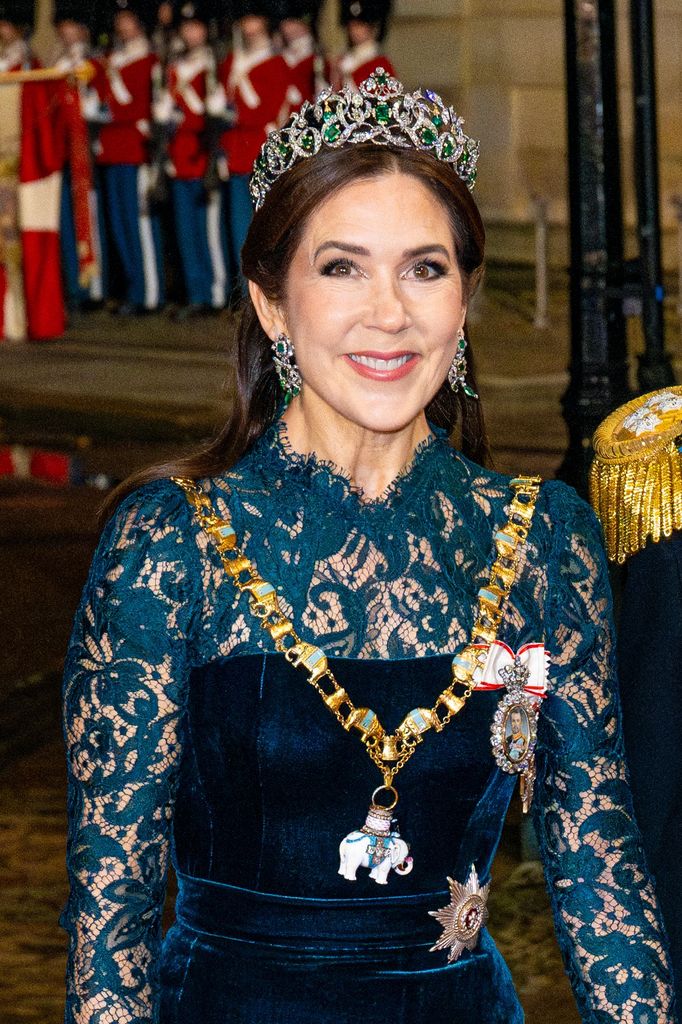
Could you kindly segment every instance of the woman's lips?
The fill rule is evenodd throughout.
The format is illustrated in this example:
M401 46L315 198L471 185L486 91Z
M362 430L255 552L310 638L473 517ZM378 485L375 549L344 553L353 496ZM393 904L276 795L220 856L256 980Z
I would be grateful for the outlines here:
M344 358L359 375L371 379L383 381L392 381L401 379L409 374L417 366L418 358L414 352L397 352L389 353L363 352L344 355Z

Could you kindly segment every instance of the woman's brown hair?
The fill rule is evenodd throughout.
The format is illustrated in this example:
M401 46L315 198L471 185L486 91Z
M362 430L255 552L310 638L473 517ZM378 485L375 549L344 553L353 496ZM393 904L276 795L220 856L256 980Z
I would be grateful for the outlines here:
M271 300L284 301L288 270L309 217L330 195L357 180L397 172L416 178L443 204L451 223L459 267L467 299L474 291L482 273L485 233L478 209L469 192L452 168L429 154L411 149L401 150L367 143L337 150L323 150L313 158L301 160L274 183L263 206L254 216L241 254L243 275L257 283ZM209 444L184 458L136 472L110 494L102 511L105 519L123 496L148 481L178 475L195 479L219 475L236 463L275 420L282 400L271 352L271 340L262 329L252 302L248 297L240 316L237 335L236 393L233 408L224 426ZM425 411L429 421L456 437L463 453L481 464L488 460L488 446L480 403L458 391L454 394L446 380ZM475 388L471 350L468 350L468 382Z

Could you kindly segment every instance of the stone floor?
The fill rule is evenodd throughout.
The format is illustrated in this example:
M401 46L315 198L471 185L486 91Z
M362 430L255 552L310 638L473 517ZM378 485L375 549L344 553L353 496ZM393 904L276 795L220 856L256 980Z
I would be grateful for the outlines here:
M0 632L4 640L0 675L0 1021L4 1024L58 1024L63 1011L64 938L56 923L65 895L64 854L64 779L59 720L59 674L70 623L96 537L95 515L101 496L91 488L52 488L31 482L0 480ZM46 444L81 458L83 472L119 478L141 465L160 459L207 434L223 418L230 399L232 319L226 315L180 327L159 316L126 323L101 312L75 321L64 340L44 345L0 346L0 443ZM566 436L558 402L567 382L568 338L565 279L556 278L550 299L550 329L540 330L532 325L532 283L525 272L493 269L470 317L480 383L498 469L553 474L561 460ZM530 1024L576 1024L578 1017L559 958L539 865L521 859L517 810L512 813L497 862L491 904L491 929L510 965ZM677 363L682 352L678 321L669 311L669 347ZM636 330L629 332L632 354L640 346Z

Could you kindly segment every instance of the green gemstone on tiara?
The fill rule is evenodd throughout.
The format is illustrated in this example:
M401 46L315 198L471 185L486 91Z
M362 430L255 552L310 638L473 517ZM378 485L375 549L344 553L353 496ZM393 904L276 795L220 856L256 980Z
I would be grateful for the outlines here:
M328 125L323 129L322 134L323 139L328 143L333 143L338 139L341 134L341 129L338 123L333 123Z
M379 67L360 86L358 91L345 88L336 93L329 88L322 91L313 103L306 102L295 112L281 129L270 133L255 164L249 187L257 211L262 206L274 182L300 160L312 157L323 148L336 148L368 143L400 149L407 148L429 152L436 159L449 164L470 190L476 179L475 167L478 156L478 144L464 133L462 119L433 92L427 89L406 93L403 85Z

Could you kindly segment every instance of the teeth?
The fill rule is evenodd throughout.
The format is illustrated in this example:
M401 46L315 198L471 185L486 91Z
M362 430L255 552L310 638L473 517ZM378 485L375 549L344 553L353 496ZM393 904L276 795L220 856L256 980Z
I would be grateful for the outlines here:
M389 371L396 369L406 364L411 357L410 354L395 358L387 359L356 355L351 354L350 358L356 362L376 370Z

